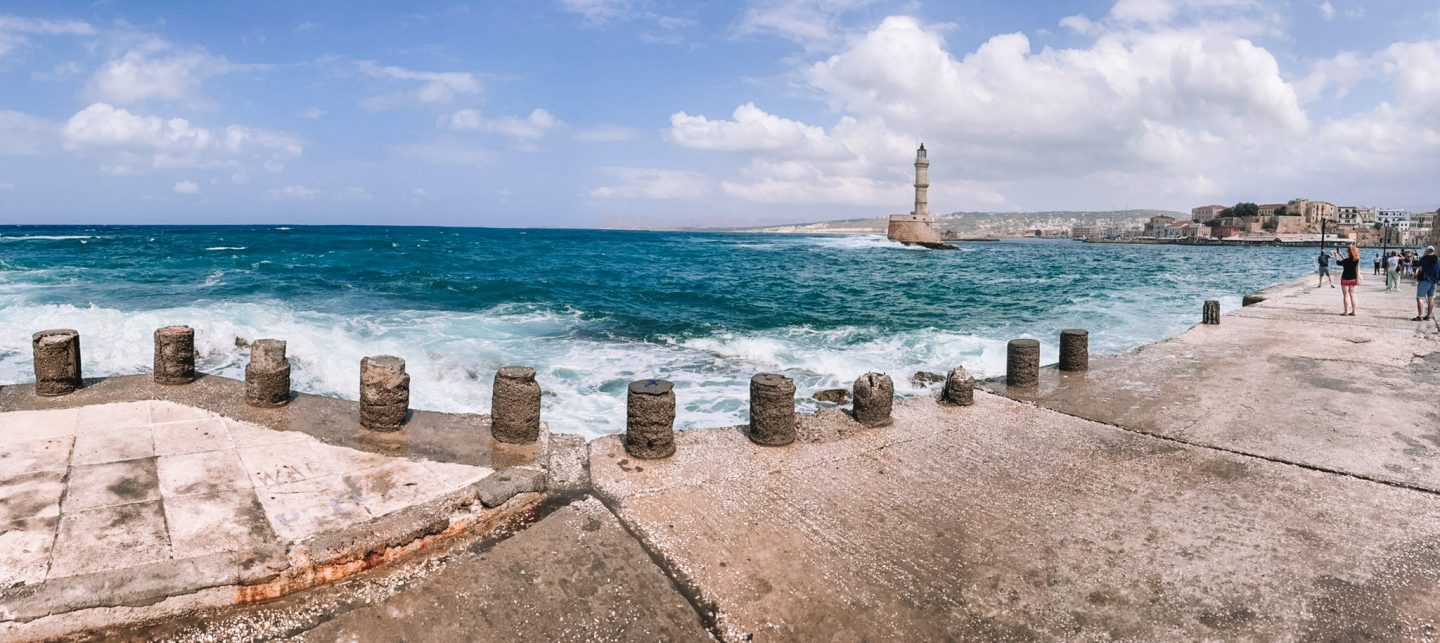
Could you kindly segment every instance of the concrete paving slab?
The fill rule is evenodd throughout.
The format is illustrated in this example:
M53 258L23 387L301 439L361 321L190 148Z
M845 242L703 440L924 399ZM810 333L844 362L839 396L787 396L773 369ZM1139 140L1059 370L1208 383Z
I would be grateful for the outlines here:
M60 501L65 488L64 480L65 471L52 469L27 473L7 472L7 477L0 481L0 522L9 522L34 517L58 516L60 512Z
M393 461L365 469L354 470L341 476L342 480L371 516L379 517L432 498L440 483L423 464L409 461Z
M63 507L66 512L89 510L95 508L156 500L161 497L155 457L88 465L72 465L69 471Z
M49 568L51 552L59 519L57 515L31 518L0 524L0 587L8 587L21 584L32 584L42 582L45 578Z
M167 401L153 400L148 403L151 422L157 424L191 420L201 420L220 417L203 409Z
M0 414L0 436L4 436L4 440L11 444L32 440L43 440L74 435L78 411L71 409L58 412L45 412L37 411Z
M338 529L368 520L371 516L362 504L361 500L340 475L333 474L283 484L269 485L255 491L278 537L285 542L298 542L326 531Z
M1365 304L1385 298L1380 284L1361 285L1359 316L1338 316L1338 293L1296 283L1268 290L1269 300L1225 315L1219 325L1197 326L1174 338L1121 355L1092 357L1088 373L1061 373L1052 368L1043 369L1039 388L1011 389L998 380L983 383L993 391L1073 415L1178 440L1440 492L1440 335L1434 322L1411 322L1413 299L1385 307Z
M617 436L591 442L592 482L625 522L716 615L717 628L727 640L1127 639L1131 640L1420 638L1440 626L1440 496L1157 439L979 392L973 407L941 407L925 398L898 402L892 428L859 432L848 440L775 449L752 445L739 429L682 431L674 459L639 462L627 458ZM826 457L796 457L797 450L824 453Z
M251 489L251 479L234 449L159 456L156 465L160 492L165 498L170 498Z
M277 540L253 489L242 490L164 499L164 508L174 558L190 558L211 554L263 548Z
M175 455L228 449L233 446L224 421L218 418L202 418L150 424L155 447L156 456Z
M76 427L78 433L101 430L106 431L128 427L146 425L150 423L149 403L145 401L127 401L82 407L78 409Z
M78 434L75 439L74 452L71 458L72 464L81 465L98 464L151 457L156 454L150 425L118 427L101 431L87 431Z
M161 501L154 500L78 511L67 511L61 516L48 578L52 579L119 569L166 560L171 557L163 507Z
M254 486L258 488L276 485L294 483L334 473L328 463L312 450L308 442L298 442L236 449Z
M59 437L36 439L0 445L0 478L22 472L63 471L68 467L72 448L75 440L74 436L67 435Z

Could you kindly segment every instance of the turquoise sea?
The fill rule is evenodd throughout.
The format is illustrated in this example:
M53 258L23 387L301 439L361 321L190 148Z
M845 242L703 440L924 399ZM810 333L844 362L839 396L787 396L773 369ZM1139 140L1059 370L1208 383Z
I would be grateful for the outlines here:
M29 337L34 330L65 326L81 331L86 376L148 372L152 362L151 332L163 324L188 324L196 329L201 370L239 378L249 354L235 341L271 337L288 340L297 390L353 398L358 395L358 364L363 355L395 354L408 360L414 408L471 412L488 411L491 377L501 364L533 365L546 392L544 416L554 430L596 435L623 430L625 385L632 379L658 377L676 382L681 426L723 426L745 422L749 376L773 370L795 378L802 400L819 388L845 387L867 370L888 372L902 395L923 393L910 375L963 365L981 378L1003 373L1005 341L1021 336L1041 339L1043 360L1053 362L1060 328L1089 328L1093 352L1117 353L1176 334L1199 320L1202 300L1217 297L1228 311L1247 292L1313 271L1314 249L1108 245L1058 240L1022 240L966 244L953 253L911 249L874 237L393 227L66 227L0 226L0 384L32 380Z

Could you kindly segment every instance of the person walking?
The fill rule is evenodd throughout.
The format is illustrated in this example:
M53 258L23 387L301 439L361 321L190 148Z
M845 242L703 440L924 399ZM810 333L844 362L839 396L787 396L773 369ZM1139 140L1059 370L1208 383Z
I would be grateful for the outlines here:
M1377 276L1381 274L1381 267L1383 260L1383 256L1381 253L1377 253L1375 257L1373 275L1377 275Z
M1391 252L1386 261L1386 290L1398 290L1398 284L1399 278L1398 274L1399 264L1399 259L1396 253Z
M1331 254L1327 253L1322 249L1318 256L1318 275L1317 288L1322 287L1324 281L1329 280L1331 288L1335 287L1329 271L1329 262L1331 258Z
M1440 283L1440 258L1437 258L1435 248L1432 244L1425 249L1425 254L1416 261L1417 292L1416 296L1417 316L1411 321L1423 321L1433 319L1434 300L1437 283Z
M1342 293L1342 316L1356 316L1356 303L1354 291L1359 282L1358 275L1358 267L1360 263L1360 253L1358 247L1352 244L1348 246L1346 256L1338 260L1338 264L1342 269L1341 287Z

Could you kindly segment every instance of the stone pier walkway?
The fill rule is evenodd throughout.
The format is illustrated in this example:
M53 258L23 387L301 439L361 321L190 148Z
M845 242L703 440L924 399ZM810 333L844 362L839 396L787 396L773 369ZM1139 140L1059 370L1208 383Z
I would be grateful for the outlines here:
M1089 374L1063 376L1047 367L1039 389L978 391L971 407L941 407L928 398L899 401L890 428L864 429L836 410L802 418L802 441L785 447L757 446L739 428L681 431L673 459L635 460L613 435L589 443L552 437L549 498L535 523L498 538L466 531L451 548L413 555L330 584L250 606L196 611L182 619L146 625L118 622L94 636L122 640L659 640L796 641L807 640L1433 640L1440 636L1440 437L1440 334L1434 324L1408 323L1407 299L1365 286L1358 318L1335 316L1339 293L1291 285L1270 290L1267 301L1127 355L1092 358Z

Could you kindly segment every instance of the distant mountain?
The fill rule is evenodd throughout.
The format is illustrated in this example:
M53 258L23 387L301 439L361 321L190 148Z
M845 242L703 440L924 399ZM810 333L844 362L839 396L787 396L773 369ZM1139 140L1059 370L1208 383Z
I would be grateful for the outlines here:
M1145 209L1132 209L1116 211L977 212L959 212L937 215L937 226L961 236L1028 236L1039 230L1045 233L1068 233L1073 226L1139 226L1152 216L1163 215L1184 219L1189 216L1175 211ZM863 234L884 233L888 224L888 217L869 218L740 228L730 228L735 231L779 233L842 233Z

